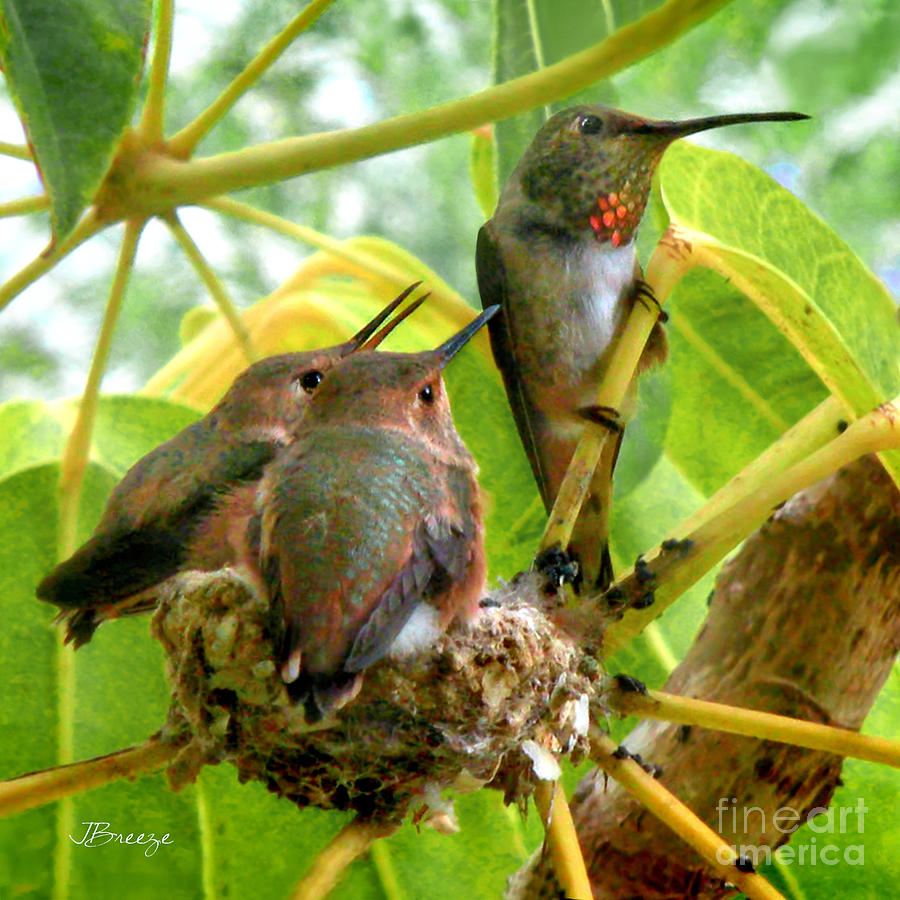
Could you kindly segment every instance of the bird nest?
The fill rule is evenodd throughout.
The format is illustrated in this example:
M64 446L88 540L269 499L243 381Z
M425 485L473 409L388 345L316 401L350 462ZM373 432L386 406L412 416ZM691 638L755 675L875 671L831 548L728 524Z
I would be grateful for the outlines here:
M254 779L298 805L356 811L362 817L397 821L411 811L446 818L438 799L443 788L470 789L486 785L503 790L508 802L525 802L536 777L553 777L554 757L567 752L577 763L588 752L587 723L607 715L601 701L602 671L597 659L560 631L547 616L548 599L537 576L521 576L486 600L474 623L453 627L424 653L401 660L384 660L367 669L361 691L353 701L326 720L310 725L304 718L302 706L291 701L273 662L274 626L268 604L235 576L221 571L207 575L191 574L174 580L153 619L153 633L165 648L173 702L160 738L181 747L167 774L174 789L193 781L203 766L227 761L236 767L241 781Z

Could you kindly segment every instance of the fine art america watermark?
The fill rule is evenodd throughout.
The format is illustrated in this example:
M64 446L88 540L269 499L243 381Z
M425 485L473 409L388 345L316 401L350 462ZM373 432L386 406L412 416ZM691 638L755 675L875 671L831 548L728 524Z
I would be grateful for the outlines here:
M159 838L153 833L127 834L108 831L111 823L89 821L80 823L87 828L80 837L68 835L69 839L74 843L87 848L94 848L113 843L143 846L145 857L152 857L161 845L169 845L175 843L168 832Z
M719 834L771 834L772 830L784 835L792 834L805 824L813 834L805 843L786 844L773 851L772 846L743 844L720 849L717 854L724 865L730 862L732 851L752 864L754 868L775 860L784 865L817 865L834 866L839 864L861 866L865 863L864 845L860 843L829 843L823 835L848 834L864 834L864 815L869 811L862 798L858 798L855 806L814 807L806 815L789 806L781 807L773 812L767 820L767 812L758 806L737 806L737 798L720 798L716 806Z

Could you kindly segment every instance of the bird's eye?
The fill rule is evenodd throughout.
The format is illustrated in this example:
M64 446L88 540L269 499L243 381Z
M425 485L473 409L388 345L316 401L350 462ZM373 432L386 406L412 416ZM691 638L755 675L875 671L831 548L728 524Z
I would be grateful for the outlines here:
M434 402L435 396L434 389L431 384L426 384L419 392L418 396L421 402L430 405Z
M311 394L318 386L322 380L323 376L321 372L317 370L311 370L302 374L299 379L299 383L303 390Z
M602 131L603 127L603 122L598 116L592 115L586 115L579 118L578 123L579 131L583 134L596 134Z

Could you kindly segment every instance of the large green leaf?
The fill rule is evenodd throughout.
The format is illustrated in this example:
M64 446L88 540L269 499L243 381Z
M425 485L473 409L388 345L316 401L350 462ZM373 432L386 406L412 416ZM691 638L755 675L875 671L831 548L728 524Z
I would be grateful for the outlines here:
M18 469L41 462L47 462L58 459L64 446L65 436L62 424L53 415L48 405L40 401L26 400L14 400L0 405L0 476L4 476Z
M681 143L668 150L659 169L662 194L671 218L689 232L689 239L702 262L726 276L750 298L786 336L829 391L839 397L854 414L862 415L900 393L900 334L896 306L887 291L855 254L796 198L756 168L731 155ZM900 452L884 453L884 460L896 481L900 482Z
M150 0L80 0L61 3L56 0L1 0L0 55L3 69L51 200L54 237L58 242L70 231L95 192L112 159L113 152L135 106L149 20Z
M701 492L709 495L756 457L826 396L827 390L783 334L760 311L757 306L714 271L698 268L681 281L669 303L670 369L673 395L673 410L666 439L666 454Z

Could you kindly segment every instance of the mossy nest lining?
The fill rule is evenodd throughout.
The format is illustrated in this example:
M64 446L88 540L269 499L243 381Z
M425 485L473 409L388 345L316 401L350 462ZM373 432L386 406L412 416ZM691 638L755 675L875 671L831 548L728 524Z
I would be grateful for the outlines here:
M532 790L536 756L546 764L547 754L569 753L578 762L588 751L587 722L607 715L601 700L603 674L598 662L548 620L538 576L521 576L486 600L478 617L471 625L454 627L425 652L402 660L383 660L366 671L362 688L354 700L330 718L310 726L304 719L302 704L292 703L273 663L273 625L267 603L236 577L225 571L203 575L192 573L173 582L154 617L153 634L164 645L173 701L161 738L182 747L167 773L173 789L193 781L203 766L228 761L236 767L241 781L255 779L298 805L354 811L366 818L400 819L416 805L432 806L444 787L463 789L489 784L504 791L508 802L522 802Z

